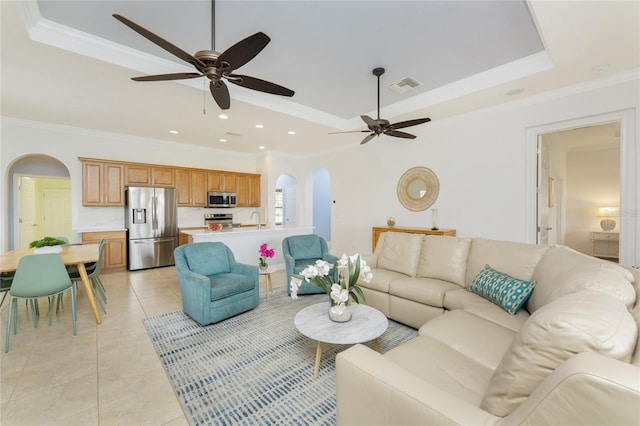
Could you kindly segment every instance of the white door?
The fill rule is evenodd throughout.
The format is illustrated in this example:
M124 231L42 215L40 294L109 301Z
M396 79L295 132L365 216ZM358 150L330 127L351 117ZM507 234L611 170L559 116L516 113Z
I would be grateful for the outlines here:
M297 226L296 205L297 207L296 198L296 190L295 186L288 186L284 188L283 210L284 220L283 227L293 227Z
M18 209L17 213L18 223L18 236L17 240L18 244L17 249L28 249L30 242L41 238L38 226L38 222L36 216L35 183L34 179L27 177L21 177L15 181L19 184L15 191L18 195Z
M59 237L64 236L71 241L71 190L67 188L46 188L43 192L43 216L42 220L43 226L43 236Z

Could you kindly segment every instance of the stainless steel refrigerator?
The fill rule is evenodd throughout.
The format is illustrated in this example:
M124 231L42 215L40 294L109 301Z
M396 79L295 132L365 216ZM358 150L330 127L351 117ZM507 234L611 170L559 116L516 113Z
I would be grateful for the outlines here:
M174 265L174 259L173 252L178 243L177 214L177 198L176 189L170 188L138 187L126 187L125 192L125 221L127 230L128 250L128 270L144 269L156 267Z

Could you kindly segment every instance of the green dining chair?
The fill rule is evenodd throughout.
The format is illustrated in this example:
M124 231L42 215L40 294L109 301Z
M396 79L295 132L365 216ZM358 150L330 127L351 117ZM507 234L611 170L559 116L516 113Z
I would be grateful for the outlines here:
M71 290L71 304L73 328L73 334L76 335L76 297L75 288L59 255L54 253L45 254L29 255L22 257L19 262L11 285L10 292L5 343L5 353L8 352L11 332L11 325L13 321L13 333L17 334L17 319L18 299L28 300L32 305L32 316L35 328L37 325L37 318L33 303L39 298L51 298L62 293L67 290ZM53 313L53 303L50 303L49 316L49 325L51 325Z
M101 238L99 245L99 254L97 262L86 265L87 275L92 284L92 292L102 311L106 314L106 309L104 305L107 303L106 295L104 287L100 279L99 275L101 271L101 267L105 244L105 240ZM72 281L75 282L82 281L79 273L76 268L76 271L69 271L69 275ZM59 309L60 296L58 302L58 307Z

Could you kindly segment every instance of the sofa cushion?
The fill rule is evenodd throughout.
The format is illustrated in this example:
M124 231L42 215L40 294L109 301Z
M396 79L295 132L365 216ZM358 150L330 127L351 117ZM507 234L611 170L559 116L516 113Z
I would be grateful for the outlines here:
M523 325L529 317L529 313L525 309L521 309L516 315L511 315L499 306L480 296L465 289L457 289L446 293L445 298L445 308L451 310L463 310L474 314L489 321L494 322L514 331L518 331Z
M498 366L504 354L514 340L516 332L491 321L485 319L463 310L455 310L436 317L425 323L418 331L419 336L428 336L439 341L492 370ZM488 340L492 344L487 344Z
M435 278L451 282L464 287L468 254L471 246L471 239L467 238L460 238L445 236L426 235L423 239L417 270L416 276L421 277Z
M501 272L495 270L489 265L485 265L485 267L468 287L468 290L481 296L503 308L504 310L513 315L517 313L530 296L534 289L535 285L534 281L519 280Z
M532 313L546 304L567 294L587 289L592 290L601 290L619 299L629 308L633 307L636 297L635 291L631 283L633 279L631 272L616 264L585 255L565 246L554 246L549 248L536 267L533 274L533 278L536 282L536 288L526 306L528 310Z
M424 278L413 277L407 278L397 279L390 282L389 290L389 294L431 306L436 307L444 307L444 297L447 291L455 290L460 288L459 286L450 282L431 278Z
M388 293L390 286L390 282L397 279L402 279L406 278L406 275L396 272L391 271L386 269L372 269L371 272L373 276L369 283L364 282L360 276L358 280L358 284L360 287L367 288L386 293Z
M378 257L378 268L398 272L410 276L415 276L423 238L422 234L413 234L397 232L387 232L384 241L383 246Z
M287 240L289 247L289 254L295 259L321 259L323 254L321 243L319 237L316 235L305 235L301 236L297 236L289 237Z
M516 278L524 280L531 280L534 269L549 246L474 238L472 242L467 264L466 285L470 284L487 263L495 269Z
M391 360L396 364L409 371L431 385L457 398L465 401L477 407L481 401L492 374L492 370L479 363L473 358L467 357L450 346L428 336L419 336L387 352L383 356Z
M566 360L580 352L594 352L616 359L628 362L636 342L638 329L628 310L621 301L601 292L589 291L582 291L564 296L538 309L522 327L496 369L480 407L500 417L507 416L527 398L547 376Z
M189 270L201 275L208 276L221 273L226 273L230 272L230 267L227 253L227 249L225 245L221 243L210 243L198 243L185 245L184 253L188 266Z

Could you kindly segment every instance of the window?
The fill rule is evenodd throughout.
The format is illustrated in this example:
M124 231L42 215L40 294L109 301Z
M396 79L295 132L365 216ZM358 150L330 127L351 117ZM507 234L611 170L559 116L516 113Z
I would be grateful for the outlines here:
M283 192L282 188L277 188L275 191L275 216L274 218L276 226L283 226Z

